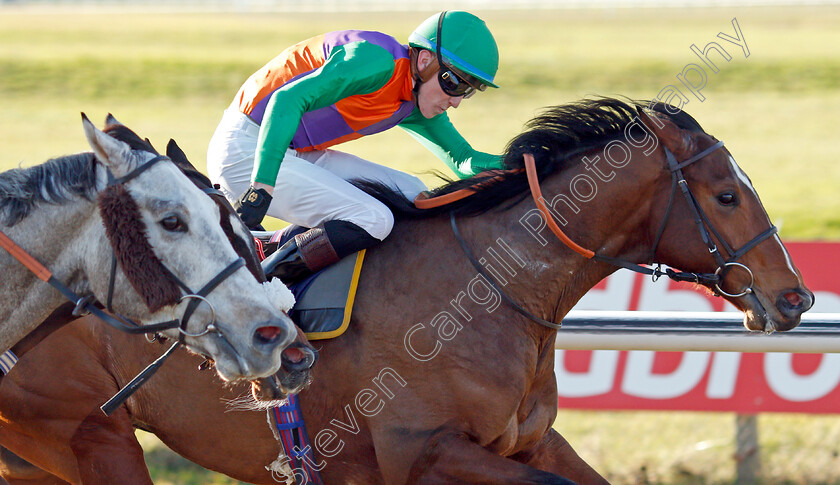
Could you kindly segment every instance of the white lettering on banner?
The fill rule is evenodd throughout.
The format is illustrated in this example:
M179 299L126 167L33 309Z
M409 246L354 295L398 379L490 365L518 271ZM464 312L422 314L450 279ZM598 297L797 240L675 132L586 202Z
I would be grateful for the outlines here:
M628 271L616 272L604 280L604 288L589 290L575 306L574 310L591 310L622 311L632 309L642 311L714 311L711 301L700 292L687 286L683 289L672 288L664 278L654 283L650 278L642 277ZM829 291L814 291L815 301L810 313L840 313L840 294ZM642 278L639 298L637 302L631 302L635 278ZM738 311L731 303L726 302L723 311Z
M840 393L840 354L805 355L782 353L745 354L738 352L722 352L576 351L557 350L555 368L561 405L568 408L595 409L688 409L735 410L739 412L801 412L840 413L834 401ZM619 270L587 293L573 309L580 310L641 311L737 311L732 304L712 297L708 292L693 285L676 284L662 277L655 283L651 278ZM785 261L789 267L794 260L799 266L805 282L815 294L815 303L810 313L840 313L840 284L828 275L836 273L840 243L789 243L790 254ZM809 362L808 371L797 368L802 362Z
M653 369L656 352L648 351L629 351L623 375L619 375L620 389L626 395L650 399L669 399L681 396L694 389L709 369L709 376L705 396L710 399L729 399L734 395L736 387L740 363L742 354L737 352L681 352L681 362L675 370L669 373L655 373ZM584 372L570 372L564 364L565 351L557 350L555 368L559 396L566 398L592 397L608 393L613 387L616 380L620 351L595 351L591 353L589 368Z
M626 368L621 384L621 391L628 395L651 399L668 399L680 396L690 391L700 382L706 370L710 356L710 352L684 352L676 370L667 374L660 374L652 372L656 352L650 351L632 351L628 353Z
M740 367L741 353L737 352L715 352L714 355L710 372L706 396L711 399L730 399L734 394Z
M818 368L809 375L801 375L794 372L792 362L793 354L785 353L765 353L764 358L764 371L768 385L779 397L790 401L799 402L810 401L824 397L840 384L840 354L823 354Z
M575 307L575 309L584 310L598 310L619 311L628 310L631 306L631 299L633 286L636 275L629 271L620 271L613 274L604 280L606 288L602 290L601 289L591 290L582 297Z
M825 291L814 291L815 298L813 308L808 311L815 313L831 313L840 312L840 296L836 293Z
M564 351L559 349L555 355L555 371L559 395L566 397L581 397L601 395L610 391L614 384L619 355L619 351L602 351L592 352L588 372L568 372L564 364Z

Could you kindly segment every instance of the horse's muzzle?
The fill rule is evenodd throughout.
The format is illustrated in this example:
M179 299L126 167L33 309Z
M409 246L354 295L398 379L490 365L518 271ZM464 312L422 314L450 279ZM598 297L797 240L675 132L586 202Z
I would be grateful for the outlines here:
M813 306L815 299L814 294L807 290L797 288L783 293L777 298L776 305L779 312L784 316L792 320L800 318L803 313L807 311Z
M282 354L282 364L278 372L271 376L252 381L252 394L255 400L259 402L279 401L284 399L290 394L296 394L308 386L311 380L311 370L318 359L318 351L305 343L295 342L285 349Z

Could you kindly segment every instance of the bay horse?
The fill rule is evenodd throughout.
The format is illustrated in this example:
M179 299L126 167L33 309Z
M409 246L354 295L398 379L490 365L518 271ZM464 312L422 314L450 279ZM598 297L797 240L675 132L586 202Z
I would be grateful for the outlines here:
M99 131L83 114L84 131L93 152L55 158L35 167L15 169L0 174L0 228L5 250L0 251L0 269L5 277L0 293L0 350L6 351L70 299L93 312L97 309L88 303L91 296L124 316L145 325L169 322L163 332L215 361L217 372L226 379L269 377L280 368L283 350L298 337L295 325L268 296L278 293L243 269L244 261L235 252L219 223L220 209L166 158L145 150L132 150L128 145ZM118 123L109 115L108 124Z
M729 153L690 116L667 106L598 98L549 109L529 123L527 130L510 142L504 160L514 170L533 155L547 211L569 240L563 243L548 234L545 214L525 195L529 186L525 173L516 171L453 182L434 192L438 195L469 187L475 194L443 208L421 211L395 193L373 184L361 184L391 206L398 220L390 238L367 253L348 330L340 338L318 342L321 357L310 386L298 395L324 483L395 484L491 483L496 484L601 483L605 482L552 427L558 410L553 346L562 333L555 327L583 294L621 264L659 262L682 270L744 311L746 328L762 332L791 330L814 301L772 225L751 183ZM112 347L93 346L87 359L58 360L65 346L86 347L92 323L65 328L27 355L0 384L0 444L67 481L79 483L80 468L109 470L122 483L150 483L132 426L154 432L175 451L201 465L253 483L275 483L268 464L280 451L261 413L225 413L220 398L246 392L240 388L209 393L213 378L185 372L197 361L179 360L130 399L109 425L111 438L70 446L77 424L132 373L135 358L125 350L126 362L108 363L114 348L151 352L148 346L131 345L115 333ZM594 249L600 258L584 257L568 243ZM481 272L472 266L461 244L471 252Z

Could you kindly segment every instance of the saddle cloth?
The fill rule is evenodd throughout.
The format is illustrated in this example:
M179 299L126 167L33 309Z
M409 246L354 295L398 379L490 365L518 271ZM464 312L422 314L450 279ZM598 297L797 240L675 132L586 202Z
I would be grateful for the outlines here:
M349 326L353 304L365 254L365 250L347 256L336 263L294 284L289 287L295 297L296 303L288 315L304 332L309 340L321 340L337 337L343 334ZM290 226L282 230L274 232L252 231L262 260L297 234L307 230L299 226Z

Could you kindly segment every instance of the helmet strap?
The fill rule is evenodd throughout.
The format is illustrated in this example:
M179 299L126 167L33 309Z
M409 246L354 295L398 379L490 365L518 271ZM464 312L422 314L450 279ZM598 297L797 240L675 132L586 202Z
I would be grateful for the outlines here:
M415 88L421 83L426 82L433 78L436 74L439 68L439 64L436 57L424 68L421 70L418 64L419 54L422 49L411 47L410 52L411 68L413 76L416 82Z
M412 47L409 50L411 70L415 82L413 89L415 100L415 104L418 100L419 94L419 89L422 84L434 78L438 71L440 66L436 57L423 69L419 69L418 60L421 49Z

